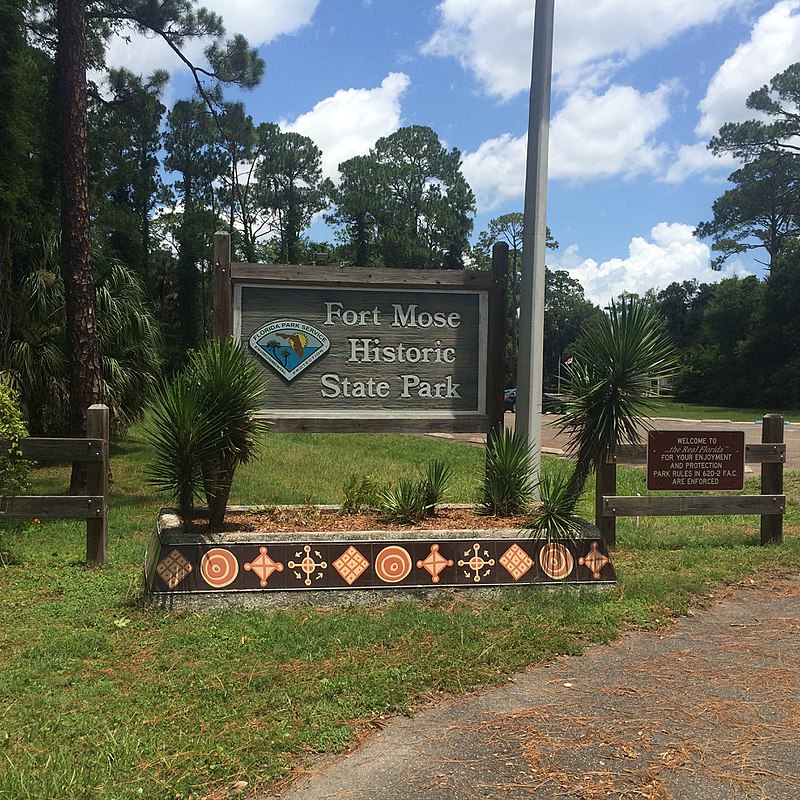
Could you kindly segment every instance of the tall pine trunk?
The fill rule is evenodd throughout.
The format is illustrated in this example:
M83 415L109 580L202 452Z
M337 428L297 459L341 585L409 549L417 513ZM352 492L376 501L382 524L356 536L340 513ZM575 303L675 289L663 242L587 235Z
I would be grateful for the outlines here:
M70 420L72 434L77 437L86 436L88 407L101 399L100 345L95 314L95 291L91 259L91 240L87 156L87 110L85 4L79 0L58 0L57 21L58 34L57 57L59 112L59 139L61 199L61 245L62 271L65 291L66 327L71 377ZM70 490L76 493L85 482L85 465L76 463L73 467Z

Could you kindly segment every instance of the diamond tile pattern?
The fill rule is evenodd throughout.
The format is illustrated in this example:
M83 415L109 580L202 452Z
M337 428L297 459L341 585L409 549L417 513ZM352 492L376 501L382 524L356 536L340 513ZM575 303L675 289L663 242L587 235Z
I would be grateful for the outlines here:
M368 568L370 563L357 548L351 545L340 557L333 562L333 566L345 581L348 585L352 585Z
M600 538L548 543L522 538L441 539L431 538L360 541L303 540L238 543L228 542L210 550L201 543L162 545L158 560L146 577L150 593L158 594L217 591L238 592L297 592L325 590L395 589L448 587L455 588L508 585L518 583L615 583L616 575L605 545ZM239 563L243 570L236 576Z
M526 573L528 573L534 564L533 559L515 542L499 559L500 563L509 573L513 577L515 581L519 581Z

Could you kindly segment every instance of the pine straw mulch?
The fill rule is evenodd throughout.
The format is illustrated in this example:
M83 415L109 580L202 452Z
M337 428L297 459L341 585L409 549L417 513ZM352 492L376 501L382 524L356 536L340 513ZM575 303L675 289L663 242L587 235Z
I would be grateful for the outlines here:
M800 629L797 617L774 617L750 623L723 622L717 631L701 630L680 634L681 649L654 647L651 657L634 659L626 664L605 662L595 671L582 670L574 681L563 681L560 701L538 705L523 712L499 714L487 722L477 723L469 733L482 737L488 752L513 739L526 762L517 782L506 786L510 797L640 800L693 800L698 797L738 800L794 800L800 796ZM796 582L781 589L797 597L800 587Z
M222 532L341 532L387 530L444 530L465 531L505 529L521 529L525 521L525 517L496 517L477 514L473 508L452 507L440 507L435 515L412 525L402 525L388 522L379 514L367 513L340 515L336 509L313 506L274 506L246 512L227 512ZM201 534L208 529L207 520L197 516L192 525L193 531Z

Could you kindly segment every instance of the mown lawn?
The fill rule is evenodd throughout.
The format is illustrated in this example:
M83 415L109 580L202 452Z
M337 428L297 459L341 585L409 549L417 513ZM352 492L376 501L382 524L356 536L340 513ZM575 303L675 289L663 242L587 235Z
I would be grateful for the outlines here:
M788 475L785 486L790 498L784 546L760 548L757 517L621 519L615 560L620 586L610 592L511 590L488 600L444 591L427 603L404 601L373 609L354 607L319 612L307 606L276 613L170 614L141 604L141 564L160 503L143 481L146 447L136 436L112 445L113 490L108 565L98 570L84 567L85 529L79 522L0 523L0 799L81 798L169 800L225 797L235 781L247 781L250 791L269 790L312 752L335 752L349 747L358 731L383 716L407 712L436 698L504 681L517 670L563 653L579 653L589 643L611 641L627 626L655 627L725 584L761 574L782 574L800 567L800 472ZM417 471L430 457L448 460L455 474L452 501L472 501L481 475L481 448L408 436L269 435L262 459L242 469L236 481L232 503L339 502L346 477L356 471L387 482ZM38 471L37 490L60 492L68 479L65 467ZM620 493L644 492L641 471L620 469Z

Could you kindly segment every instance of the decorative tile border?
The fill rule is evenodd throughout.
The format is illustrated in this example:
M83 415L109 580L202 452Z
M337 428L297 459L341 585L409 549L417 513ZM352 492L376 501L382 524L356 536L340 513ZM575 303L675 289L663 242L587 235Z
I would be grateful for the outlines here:
M312 539L291 541L165 543L156 537L146 560L145 579L147 594L160 596L199 593L244 593L301 592L325 590L467 588L527 584L608 584L617 582L615 571L602 538L550 543L528 538L497 538L479 536L454 540L440 538L353 540Z

